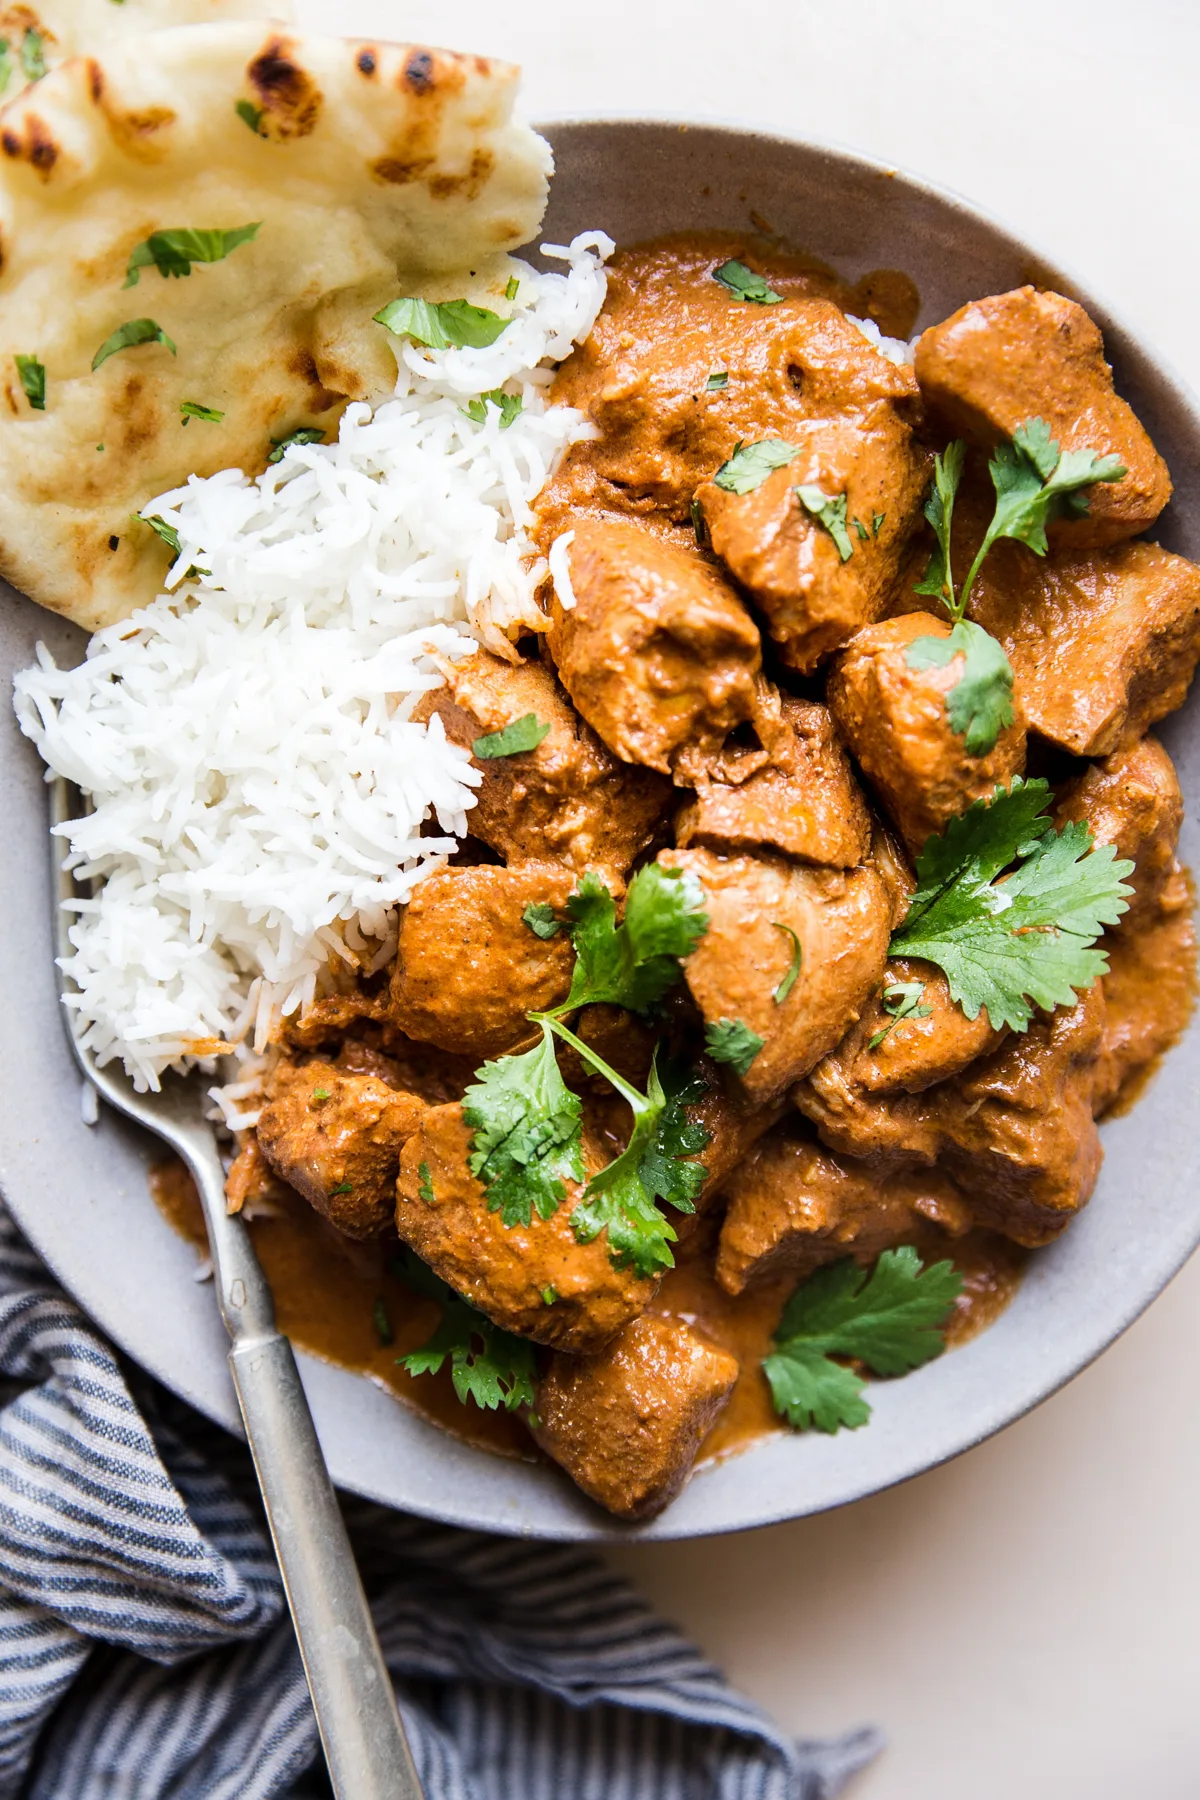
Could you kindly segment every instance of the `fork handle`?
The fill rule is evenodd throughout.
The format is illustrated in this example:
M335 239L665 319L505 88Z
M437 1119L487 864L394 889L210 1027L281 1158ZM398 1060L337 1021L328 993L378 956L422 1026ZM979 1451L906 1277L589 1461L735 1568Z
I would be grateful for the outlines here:
M210 1134L193 1142L188 1160L203 1200L220 1308L232 1341L229 1361L333 1786L337 1800L424 1800L336 1496L327 1470L290 1342L276 1327L272 1297L244 1221L226 1212L223 1171Z

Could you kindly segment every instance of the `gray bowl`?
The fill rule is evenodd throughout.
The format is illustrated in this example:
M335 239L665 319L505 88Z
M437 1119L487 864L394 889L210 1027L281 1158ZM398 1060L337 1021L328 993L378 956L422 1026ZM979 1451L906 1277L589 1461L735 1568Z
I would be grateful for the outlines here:
M625 1529L601 1514L552 1468L503 1461L460 1444L365 1380L302 1356L305 1381L334 1479L344 1487L425 1516L497 1531L564 1540L686 1537L745 1528L820 1511L865 1496L958 1454L1027 1412L1086 1366L1144 1310L1200 1241L1200 1188L1193 1175L1187 1122L1200 1076L1200 1025L1193 1026L1133 1113L1104 1127L1105 1167L1093 1202L1060 1242L1037 1255L1013 1305L984 1336L903 1380L873 1386L871 1425L836 1437L781 1434L699 1475L661 1519ZM679 228L748 228L751 207L783 235L853 276L883 266L904 268L921 286L923 324L938 319L968 299L1033 280L1078 298L1101 324L1119 383L1170 464L1177 493L1160 526L1168 547L1200 559L1200 414L1173 374L1072 278L958 199L848 153L717 125L605 120L548 126L559 164L544 235L551 242L600 225L622 243ZM0 946L0 1084L6 1121L0 1153L0 1188L25 1231L68 1288L120 1347L200 1410L236 1431L237 1413L211 1289L194 1282L195 1253L165 1225L148 1195L146 1172L156 1144L109 1114L93 1129L81 1123L79 1080L59 1026L52 967L45 793L38 760L3 707L0 893L6 927ZM63 659L78 657L82 635L13 594L6 597L0 641L6 676L32 659L39 636ZM1200 717L1195 699L1162 729L1190 802L1182 854L1200 862Z

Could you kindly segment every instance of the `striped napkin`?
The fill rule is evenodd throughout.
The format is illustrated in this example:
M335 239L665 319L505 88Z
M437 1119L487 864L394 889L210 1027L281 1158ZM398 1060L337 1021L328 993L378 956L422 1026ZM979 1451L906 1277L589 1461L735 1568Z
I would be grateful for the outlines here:
M0 1800L311 1800L330 1794L300 1664L245 1447L122 1362L57 1286L0 1207ZM872 1729L823 1742L794 1743L592 1555L446 1528L347 1499L347 1518L428 1800L828 1800L879 1748Z

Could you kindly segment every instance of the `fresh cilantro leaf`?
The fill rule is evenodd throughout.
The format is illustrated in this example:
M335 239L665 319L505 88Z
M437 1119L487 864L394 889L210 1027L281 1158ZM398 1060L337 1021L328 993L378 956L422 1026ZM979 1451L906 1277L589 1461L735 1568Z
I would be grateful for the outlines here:
M489 390L481 396L468 402L467 406L460 410L475 423L482 424L486 423L488 403L500 413L500 430L508 429L523 410L522 396L505 393L502 389Z
M373 1309L373 1323L376 1335L381 1345L388 1346L394 1342L394 1335L386 1304L382 1298L376 1298Z
M516 298L520 287L519 279L515 276L510 276L506 284L504 292L504 297L510 301Z
M489 1211L499 1211L505 1226L528 1225L535 1210L541 1219L549 1219L565 1197L564 1180L582 1181L581 1102L562 1082L550 1028L543 1021L541 1043L531 1051L486 1063L476 1074L477 1084L466 1088L462 1103L463 1120L474 1132L468 1167L484 1186Z
M487 1411L503 1407L510 1411L534 1404L535 1351L532 1344L496 1326L424 1265L410 1250L395 1259L395 1272L415 1291L442 1304L442 1319L430 1339L419 1349L396 1359L411 1377L439 1371L449 1358L454 1391L462 1404L470 1400Z
M854 548L846 528L847 510L847 497L845 493L834 496L827 495L821 488L813 485L800 485L795 489L800 505L828 531L836 546L840 561L845 562L852 556Z
M549 1285L540 1290L540 1296L544 1304L549 1307L556 1304L559 1296L553 1285Z
M922 581L914 586L914 592L943 600L952 613L956 612L951 561L951 537L953 509L965 462L966 446L962 440L953 440L934 460L934 480L924 506L925 517L934 531L936 542Z
M788 925L775 921L772 926L790 938L792 946L791 962L787 971L774 992L773 998L776 1005L783 1005L788 998L800 973L802 964L802 947L796 932Z
M741 1021L725 1018L706 1026L705 1048L714 1061L729 1065L739 1077L745 1076L763 1046L764 1040Z
M156 322L148 318L141 318L126 322L115 330L100 347L93 358L91 366L93 373L111 356L125 349L153 342L162 344L173 355L177 354L176 345Z
M869 541L870 537L870 533L866 525L855 515L850 522L852 523L860 541Z
M237 114L249 128L257 135L264 135L260 129L264 110L245 99L239 99L235 104L235 110Z
M372 316L395 335L409 337L421 345L438 350L453 347L485 347L495 342L511 322L492 311L472 305L464 299L436 302L408 297L394 300Z
M537 937L544 941L550 940L563 929L563 925L557 917L553 906L545 902L532 902L527 905L522 914L522 920Z
M1030 1002L1047 1010L1076 1003L1077 995L1108 970L1105 952L1092 948L1104 926L1115 924L1125 910L1133 864L1118 860L1111 844L1093 850L1091 831L1084 822L1070 822L1059 832L1043 814L1051 796L1045 780L1022 781L1018 776L1007 793L998 787L992 801L979 801L948 825L944 835L928 840L917 860L918 885L903 925L891 940L891 954L933 962L947 974L951 995L970 1020L985 1006L992 1026L1026 1030L1032 1017ZM995 879L1014 862L1016 866L1004 880Z
M32 409L45 411L46 375L45 367L35 355L16 354L14 360L22 389Z
M1081 490L1096 483L1119 481L1127 472L1116 455L1100 455L1090 449L1062 453L1044 420L1031 418L1018 427L1010 443L998 445L988 464L997 499L994 514L968 574L959 611L964 611L980 568L993 543L1004 538L1016 539L1042 557L1047 553L1046 525L1061 514L1087 515L1087 499Z
M301 446L325 442L326 433L323 429L314 427L299 427L278 438L272 437L271 442L273 447L267 458L267 463L272 466L282 461L288 449L294 446Z
M707 1172L702 1165L688 1159L710 1140L705 1128L688 1119L685 1108L704 1093L704 1082L671 1069L660 1079L656 1051L644 1096L631 1086L560 1022L552 1021L553 1029L577 1050L593 1068L604 1075L629 1104L634 1115L633 1131L624 1152L591 1178L569 1221L578 1242L590 1243L605 1230L612 1264L646 1277L674 1264L670 1245L677 1233L655 1203L660 1198L684 1213L692 1213Z
M679 961L689 955L709 927L702 892L693 875L653 863L640 870L629 883L622 925L616 925L615 903L606 885L589 871L566 903L571 920L576 959L570 993L557 1012L563 1014L589 1004L607 1003L645 1014L681 976Z
M241 245L253 241L262 225L260 221L245 226L227 229L172 228L156 231L135 247L129 258L124 288L137 286L142 268L157 267L161 276L179 278L190 276L194 262L210 264L223 260Z
M725 388L728 383L728 370L712 370L706 381L706 391L717 391Z
M221 423L225 415L223 411L205 406L193 401L185 400L180 403L181 420L186 427L189 419L194 418L207 422Z
M550 724L544 724L531 712L511 722L499 731L476 738L472 745L472 755L478 760L491 760L529 752L537 748L549 733Z
M157 515L134 515L152 528L162 541L166 543L176 558L181 554L181 545L177 529Z
M797 1430L813 1427L828 1433L864 1425L871 1409L861 1397L865 1383L854 1371L830 1359L835 1356L855 1358L878 1375L901 1375L939 1356L944 1348L943 1328L963 1283L953 1264L946 1260L924 1269L916 1250L907 1246L883 1252L870 1275L847 1259L817 1271L791 1297L774 1338L775 1349L762 1361L776 1408Z
M323 1101L331 1097L331 1090L323 1086L318 1086L312 1090L311 1099L315 1101Z
M927 636L912 641L905 655L906 665L915 670L946 667L958 654L964 657L963 673L946 695L946 708L952 730L964 739L967 753L976 757L990 752L1001 732L1013 723L1013 671L1003 647L978 624L961 618L945 639Z
M20 50L20 58L24 74L31 83L40 80L46 73L46 64L44 54L44 38L41 32L33 28L27 28L23 37Z
M868 1042L868 1050L874 1050L885 1040L898 1023L907 1018L923 1018L931 1015L932 1007L922 1004L925 988L922 982L891 983L883 989L883 1010L891 1015L891 1022L873 1035Z
M770 288L762 276L752 271L739 260L731 259L712 271L713 277L739 299L764 305L779 303L784 298Z
M784 466L798 455L798 447L777 438L767 438L751 444L739 443L732 456L714 475L716 486L741 496L758 488L773 471Z
M427 1161L422 1160L418 1166L418 1196L421 1201L428 1205L436 1204L436 1196L433 1188L430 1168Z
M877 539L880 529L886 518L886 512L880 512L873 515L872 526L872 537Z

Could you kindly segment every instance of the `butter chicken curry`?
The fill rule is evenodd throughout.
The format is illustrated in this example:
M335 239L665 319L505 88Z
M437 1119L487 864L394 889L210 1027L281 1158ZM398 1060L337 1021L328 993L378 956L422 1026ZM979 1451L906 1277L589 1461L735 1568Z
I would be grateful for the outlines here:
M618 254L595 332L559 371L554 392L593 422L541 495L539 532L550 562L544 635L449 665L418 711L473 753L480 780L470 839L414 892L391 967L324 1000L284 1033L259 1120L230 1171L230 1205L251 1202L286 1324L303 1343L363 1367L511 1452L532 1440L613 1514L645 1518L676 1495L696 1459L786 1422L831 1430L867 1419L863 1374L899 1375L990 1320L1012 1290L1024 1252L1053 1240L1092 1194L1102 1155L1095 1118L1124 1101L1186 1023L1196 965L1190 886L1175 857L1182 802L1173 766L1150 727L1182 702L1200 651L1200 569L1145 538L1172 492L1167 467L1112 382L1099 331L1076 303L1030 287L973 302L905 347L917 296L901 276L870 276L853 289L811 262L744 239L681 236Z

